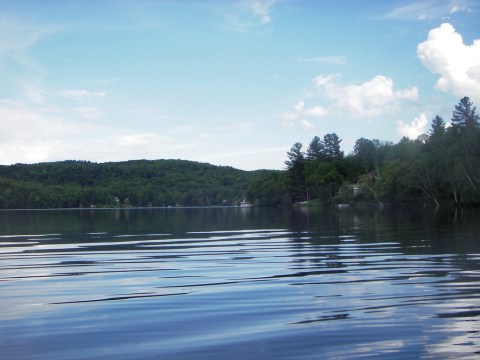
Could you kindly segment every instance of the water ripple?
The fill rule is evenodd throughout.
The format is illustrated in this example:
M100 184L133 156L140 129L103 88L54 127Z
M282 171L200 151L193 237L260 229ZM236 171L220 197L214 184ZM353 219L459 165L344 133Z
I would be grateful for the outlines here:
M135 357L154 358L159 354L176 358L216 358L241 348L245 357L253 357L246 349L251 349L260 358L314 358L321 353L328 358L382 357L397 354L399 359L410 353L419 358L472 357L480 348L480 290L479 251L468 253L436 248L434 242L412 237L402 241L403 231L371 230L367 229L344 231L305 229L295 231L285 228L225 229L167 232L97 231L0 236L0 276L1 290L0 331L12 330L0 342L0 349L15 359L22 358L19 348L29 345L33 350L28 354L31 359L55 359L67 354L60 341L71 344L74 339L84 339L95 352L73 346L79 358L128 358ZM96 340L101 328L109 350ZM123 344L139 343L135 354ZM44 343L60 350L58 357Z

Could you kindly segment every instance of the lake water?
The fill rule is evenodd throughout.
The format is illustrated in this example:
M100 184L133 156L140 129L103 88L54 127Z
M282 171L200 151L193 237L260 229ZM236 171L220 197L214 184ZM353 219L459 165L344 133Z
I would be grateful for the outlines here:
M165 209L67 210L45 211L0 211L0 359L357 359L463 359L480 359L480 210L436 211L427 208L412 211L333 209L206 208L194 209Z

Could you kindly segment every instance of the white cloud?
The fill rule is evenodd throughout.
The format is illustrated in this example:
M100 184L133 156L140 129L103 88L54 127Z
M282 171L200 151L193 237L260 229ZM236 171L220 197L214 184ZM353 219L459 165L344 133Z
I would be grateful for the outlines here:
M304 105L305 105L303 101L301 101L297 103L294 107L295 112L297 113L301 113L303 111L304 107Z
M313 80L316 87L327 86L325 85L331 84L338 79L339 79L340 75L338 74L331 74L327 75L321 74L316 77Z
M471 45L465 45L461 35L455 31L454 27L448 23L443 23L441 26L430 31L427 40L421 43L417 47L417 55L424 66L432 72L440 76L436 83L435 87L439 90L446 92L450 92L458 97L469 96L475 102L480 102L480 39L475 39Z
M256 17L263 23L269 23L271 20L271 12L273 7L279 0L246 0L245 3L247 7L251 10L255 17Z
M167 136L152 132L144 133L133 133L117 127L107 127L80 121L75 121L66 114L54 108L41 106L33 106L20 102L0 100L0 164L30 163L71 159L98 161L115 161L145 158L175 157L175 148L178 144Z
M98 109L93 107L79 107L72 110L81 117L88 119L94 119L98 118L102 116L102 112Z
M242 32L255 32L259 30L259 28L269 24L272 20L273 7L280 1L278 0L242 0L235 3L234 12L228 16L228 24L227 28L230 30Z
M397 20L424 20L444 18L452 14L464 11L470 11L469 7L466 5L467 1L436 0L430 0L428 1L413 1L407 4L393 8L389 12L382 16L382 18Z
M428 123L428 119L426 113L422 113L409 123L405 123L401 121L397 121L397 130L400 135L405 136L411 139L416 139L419 135L423 134Z
M159 144L158 143L171 145L171 141L166 137L154 133L149 132L141 134L131 134L116 136L111 138L113 143L119 146L124 147L139 147L150 146L155 143Z
M282 116L284 126L288 127L292 127L298 122L305 129L311 129L315 127L313 123L305 119L305 117L323 117L327 115L327 110L320 106L314 106L306 109L304 101L299 101L294 107L293 111L283 113Z
M88 160L97 162L142 159L177 158L199 161L212 158L212 145L223 150L233 148L237 139L242 146L247 146L244 140L248 139L254 125L249 123L223 124L217 127L209 128L211 132L206 140L201 137L201 126L179 127L161 133L153 130L142 131L122 128L117 125L107 126L81 120L75 115L75 111L62 111L58 108L41 105L33 105L29 103L0 100L0 164L27 163L67 160ZM284 155L284 151L273 154L265 154L260 166L257 157L253 163L251 158L242 159L234 157L228 161L222 161L221 165L227 165L250 169L259 167L271 167L273 163L268 164L269 159L275 158L275 166ZM278 169L283 163L283 159L279 164ZM309 126L306 122L303 126Z
M33 83L20 81L18 86L22 89L25 96L28 100L34 103L39 104L43 104L45 101L45 91L41 88Z
M267 169L279 169L284 168L285 154L289 149L289 147L280 147L266 148L251 146L247 148L237 148L230 151L226 150L197 158L197 161L208 162L213 164L233 166L240 169L250 170ZM255 162L252 162L251 158L255 158Z
M303 128L307 130L312 129L316 128L315 127L315 125L311 122L305 119L301 119L300 124L302 127Z
M452 12L452 14L460 11L460 7L457 5L453 5L450 11L451 14Z
M338 112L346 114L353 117L375 117L388 112L396 111L402 101L409 101L418 99L418 90L415 86L409 89L395 91L394 88L393 80L385 76L379 75L361 84L352 84L343 86L338 84L339 75L324 75L323 74L314 78L314 82L317 87L321 89L323 96L333 101L333 105Z
M433 14L432 9L432 2L420 2L416 1L412 3L404 5L394 8L387 14L386 13L386 18L393 19L411 19L424 20L428 18L429 14Z
M107 96L107 92L104 91L100 92L91 91L80 89L82 90L66 90L61 93L61 95L67 98L75 100L83 100L98 97L102 98Z
M326 109L322 107L318 106L315 106L304 110L304 115L310 117L322 117L326 115L327 113Z
M465 1L457 1L459 2L454 2L451 4L450 13L450 14L454 14L460 12L471 12L472 10L466 3Z
M58 110L42 106L29 107L20 102L0 101L0 163L5 164L9 164L19 162L31 162L46 161L53 158L63 158L66 154L66 150L78 142L78 136L89 133L98 131L98 127L93 127L90 125L82 123L74 123L65 121L60 118Z

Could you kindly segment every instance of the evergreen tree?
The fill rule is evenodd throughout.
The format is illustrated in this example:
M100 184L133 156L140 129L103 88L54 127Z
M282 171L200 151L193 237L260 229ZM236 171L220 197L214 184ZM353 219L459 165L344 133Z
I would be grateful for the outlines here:
M287 166L287 170L291 170L300 165L304 165L305 158L304 154L302 150L303 145L301 143L297 142L298 143L295 143L287 154L288 159L284 162Z
M312 140L307 150L307 152L306 156L307 160L315 161L319 161L323 160L324 156L325 148L324 144L321 139L317 136L315 136Z
M288 159L284 162L287 166L288 180L288 185L290 194L293 202L308 200L308 193L306 179L306 163L305 156L302 150L303 145L298 142L293 145L291 149L287 154Z
M442 138L445 134L445 122L441 117L437 115L432 121L430 133L429 134L431 139L436 138Z
M333 133L330 133L325 135L323 139L324 149L324 155L327 161L331 161L331 162L342 159L343 157L343 153L340 149L340 144L342 140L340 139L339 138L337 134Z
M452 115L452 125L456 127L464 128L467 133L472 133L479 125L479 115L475 113L476 109L468 97L465 97L460 100L458 105L456 105Z

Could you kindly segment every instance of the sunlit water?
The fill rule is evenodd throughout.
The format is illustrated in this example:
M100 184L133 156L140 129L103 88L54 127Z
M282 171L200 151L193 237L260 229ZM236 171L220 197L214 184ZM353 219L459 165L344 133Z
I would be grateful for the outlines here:
M474 359L480 357L480 211L436 212L429 208L413 212L384 210L292 209L219 208L215 209L161 209L34 211L0 211L0 359L328 359L377 358Z

